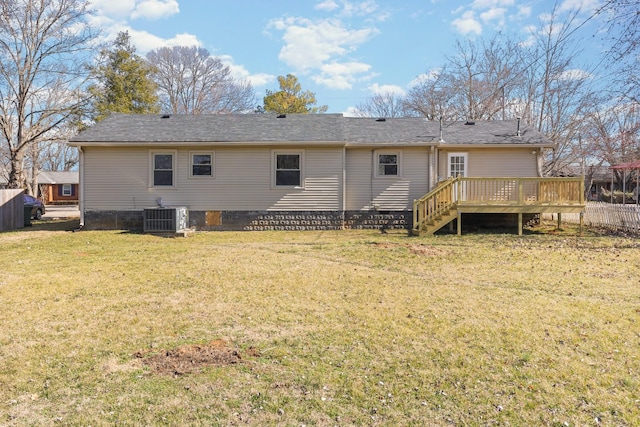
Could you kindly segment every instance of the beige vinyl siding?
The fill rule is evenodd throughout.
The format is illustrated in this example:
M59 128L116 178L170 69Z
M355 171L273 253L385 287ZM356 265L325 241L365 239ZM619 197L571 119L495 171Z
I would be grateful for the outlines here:
M371 209L386 210L403 210L412 208L413 200L427 193L429 188L429 147L413 148L385 149L385 152L400 152L400 168L401 176L395 177L376 177L374 172L375 156L376 150L351 148L346 151L346 210L367 210Z
M467 162L467 171L469 177L538 177L537 158L537 154L532 154L533 148L483 148L482 150L461 148L459 149L439 149L438 176L441 179L446 179L448 168L448 153L465 153L468 155Z
M175 188L150 187L150 152L161 148L116 147L104 148L89 147L84 149L85 190L85 210L129 210L156 206L156 199L161 198L165 206L185 206L194 210L341 210L342 190L342 148L291 148L297 151L304 150L304 188L272 188L272 149L268 147L238 148L230 147L198 146L178 148L175 176ZM214 153L214 177L190 177L190 152L203 152L209 151Z
M84 210L124 210L141 209L147 206L155 205L155 196L148 195L149 159L147 149L133 148L124 151L111 148L105 148L83 147L84 174L81 191L84 197Z

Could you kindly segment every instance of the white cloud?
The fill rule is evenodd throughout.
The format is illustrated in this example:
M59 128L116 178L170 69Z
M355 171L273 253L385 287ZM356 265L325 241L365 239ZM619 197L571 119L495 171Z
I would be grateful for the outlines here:
M440 68L436 68L428 71L427 73L423 73L419 75L408 84L409 87L419 86L425 82L430 81L436 80L440 74L442 70Z
M515 0L473 0L472 7L476 9L483 9L501 7L512 6L515 4Z
M488 23L494 22L497 25L501 27L505 24L505 17L507 10L503 8L492 8L487 11L480 14L480 18L483 22Z
M579 10L583 12L591 12L596 10L600 5L599 0L564 0L560 5L558 9L561 12L563 12L575 10Z
M283 38L285 44L280 53L280 57L284 62L301 70L318 67L330 58L343 56L354 50L361 44L369 40L378 30L372 29L350 30L344 27L339 20L329 20L313 21L302 18L290 18L276 22L277 28L285 31Z
M90 8L96 11L99 16L106 16L112 19L121 19L129 16L135 8L135 0L92 0L90 3Z
M582 80L590 78L594 75L584 70L578 69L571 69L569 70L565 70L556 77L560 80Z
M378 33L376 28L350 29L345 27L342 21L335 19L312 20L305 18L288 17L274 20L270 22L269 27L284 32L282 39L285 43L280 52L279 59L297 72L311 74L312 79L318 83L328 87L339 89L350 89L355 81L365 78L371 67L369 64L351 60L348 55L353 53L360 45L368 41Z
M115 20L144 18L151 20L155 20L171 16L179 12L178 0L91 0L90 7L96 11L98 15Z
M473 0L469 6L458 7L452 12L454 16L459 16L452 23L454 28L460 33L464 35L471 35L469 34L481 35L483 31L483 25L489 25L494 29L503 29L507 26L507 22L514 23L520 22L531 15L531 6L516 4L516 0Z
M219 57L223 64L229 67L231 75L234 79L241 81L248 80L254 88L259 87L263 87L276 81L277 77L273 75L264 73L252 74L242 65L235 64L233 58L228 55L223 55Z
M367 87L372 93L382 95L389 94L393 94L402 97L406 95L406 91L402 88L396 85L380 85L375 83Z
M314 9L328 11L332 11L339 8L339 6L335 1L331 0L325 0L315 5Z
M349 107L347 107L346 111L342 112L343 116L346 117L360 117L360 111L358 108L351 106Z
M137 52L142 55L153 49L165 46L202 46L202 42L193 34L185 33L177 34L170 38L159 37L146 31L134 30L128 20L135 18L159 19L179 12L177 0L92 0L91 7L97 12L90 17L91 24L103 31L100 42L109 42L115 39L120 32L128 31L132 43L136 48Z
M173 15L179 13L179 7L176 0L144 0L136 2L135 8L131 14L131 19L145 18L146 19L155 20L168 17Z
M479 21L475 17L475 15L473 11L468 11L463 14L461 18L455 19L452 23L456 30L464 35L472 33L479 35L482 33L482 26Z
M124 28L119 31L128 31L132 42L135 45L138 52L143 55L152 50L160 47L185 46L192 46L201 47L202 44L195 35L185 33L176 35L172 38L166 39L156 36L145 31L140 31L129 28Z
M521 6L518 8L517 17L520 18L527 18L531 15L532 9L530 6Z
M372 14L378 10L378 6L376 2L372 0L368 0L363 2L351 2L347 1L343 2L344 9L344 14L348 16L363 16Z
M345 90L352 89L354 82L370 79L372 75L368 74L371 68L370 64L366 64L359 62L352 62L338 63L336 62L323 65L319 74L312 76L312 78L316 83L334 89Z

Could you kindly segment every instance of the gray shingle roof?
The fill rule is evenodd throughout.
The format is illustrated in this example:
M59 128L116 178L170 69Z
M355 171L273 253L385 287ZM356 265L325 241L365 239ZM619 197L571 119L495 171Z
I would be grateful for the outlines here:
M79 171L40 171L38 175L38 182L41 184L79 184Z
M344 117L340 114L290 114L283 116L271 114L219 115L164 115L158 114L140 115L114 114L104 120L85 130L70 140L71 145L131 144L172 143L265 143L273 142L330 143L345 145L389 144L393 145L436 144L440 143L440 123L419 118L393 118L381 119ZM472 125L461 122L449 122L442 125L444 144L529 144L551 146L550 141L528 126L521 124L520 137L516 136L517 121L479 121Z

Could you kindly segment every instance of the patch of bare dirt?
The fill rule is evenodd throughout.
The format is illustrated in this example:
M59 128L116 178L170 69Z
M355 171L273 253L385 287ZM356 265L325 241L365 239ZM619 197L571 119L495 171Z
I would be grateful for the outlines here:
M147 352L138 352L134 354L134 357L141 359L143 364L151 369L152 373L177 376L198 372L204 367L215 366L227 366L243 362L243 359L238 349L231 347L225 340L215 340L207 344L200 345L196 344L182 346L172 350L163 350L158 353L150 354ZM257 350L250 348L247 355L254 357L259 356Z
M381 248L386 249L395 249L400 247L404 247L414 254L422 256L439 256L443 255L447 252L440 248L422 244L410 244L388 243L377 243L376 245Z

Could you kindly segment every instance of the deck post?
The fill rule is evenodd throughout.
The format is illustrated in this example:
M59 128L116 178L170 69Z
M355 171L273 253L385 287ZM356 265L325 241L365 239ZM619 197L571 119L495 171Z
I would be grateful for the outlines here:
M462 213L458 211L457 216L457 235L460 236L462 235Z
M562 213L560 212L556 215L558 215L557 228L559 230L561 229L562 221Z
M521 236L523 235L523 215L520 211L520 213L518 213L518 235Z
M582 236L583 232L584 215L584 211L581 211L580 214L579 231L579 235Z

